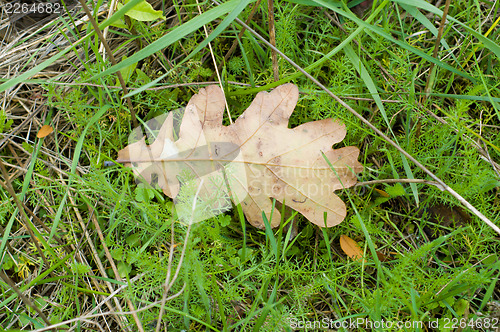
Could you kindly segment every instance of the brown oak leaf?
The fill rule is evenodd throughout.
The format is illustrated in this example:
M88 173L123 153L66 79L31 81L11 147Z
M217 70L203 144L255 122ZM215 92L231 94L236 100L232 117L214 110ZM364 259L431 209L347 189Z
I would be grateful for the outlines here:
M230 208L232 203L240 204L246 217L251 224L260 228L264 227L262 212L274 227L278 226L281 218L279 210L273 207L273 198L303 214L311 222L322 227L331 227L340 223L346 216L346 206L334 191L353 186L356 182L356 173L362 172L363 166L357 161L359 149L352 146L332 150L332 145L341 141L346 135L345 126L338 120L326 119L307 123L288 129L288 121L298 101L298 88L292 84L284 84L269 93L260 91L246 111L230 126L222 125L225 103L224 96L219 86L208 86L192 97L187 106L178 127L172 112L164 120L153 143L147 146L145 138L120 150L117 161L133 167L134 173L149 183L154 179L166 195L174 199L177 210L184 202L183 216L191 214L192 221L204 220ZM193 199L187 202L183 187L192 187L187 191Z

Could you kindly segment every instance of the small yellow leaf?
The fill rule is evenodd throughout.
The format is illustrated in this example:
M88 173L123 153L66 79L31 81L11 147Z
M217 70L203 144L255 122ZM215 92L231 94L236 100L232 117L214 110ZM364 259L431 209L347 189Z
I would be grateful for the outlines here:
M391 196L388 193L382 190L381 190L374 188L375 191L382 196L385 197L389 198Z
M341 248L347 256L356 261L360 260L363 256L363 252L357 242L345 235L341 235L340 240L340 244Z
M52 127L49 125L43 125L41 129L39 130L37 134L37 138L43 138L47 136L53 132L53 127Z

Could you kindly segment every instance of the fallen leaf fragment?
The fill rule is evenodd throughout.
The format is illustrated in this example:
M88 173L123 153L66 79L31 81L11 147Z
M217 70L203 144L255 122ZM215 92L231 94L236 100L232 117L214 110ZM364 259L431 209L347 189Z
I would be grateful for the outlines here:
M382 196L385 197L389 198L390 196L389 194L382 190L375 188L374 187L374 191L375 191Z
M52 127L49 125L43 125L40 130L39 130L37 134L37 138L43 138L47 136L53 132L53 127Z
M341 248L348 257L356 261L361 260L363 256L363 252L360 247L358 243L349 237L345 235L341 235L340 240L340 244Z
M379 260L379 261L384 262L392 260L391 257L388 256L379 251L376 251L377 256Z
M365 0L350 9L357 15L357 16L362 17L365 12L372 7L373 1L374 0Z
M119 152L117 161L132 167L136 175L151 183L154 179L166 195L173 198L178 215L184 215L193 222L204 220L223 212L232 207L231 203L240 204L247 219L254 227L264 228L262 216L263 211L273 227L279 226L281 218L279 210L273 207L273 198L303 214L309 221L321 227L331 227L340 223L346 216L346 206L334 192L354 185L357 181L356 174L362 171L363 167L358 161L359 149L351 146L333 150L332 145L343 140L346 134L345 126L339 120L327 119L305 123L292 129L288 128L288 121L298 101L298 88L292 84L284 84L269 93L260 91L246 111L230 126L222 125L225 103L224 94L218 86L208 86L192 97L185 109L179 129L175 129L176 123L172 112L161 121L162 125L152 145L146 145L145 139L130 144ZM188 201L182 189L190 186L195 193L199 184L201 189L195 201ZM187 172L189 181L184 180Z

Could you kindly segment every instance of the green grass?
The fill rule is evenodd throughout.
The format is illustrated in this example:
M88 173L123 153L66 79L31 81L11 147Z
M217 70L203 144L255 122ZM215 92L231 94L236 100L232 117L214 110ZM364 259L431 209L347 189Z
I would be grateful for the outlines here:
M219 7L209 2L201 4L201 16L195 1L149 2L168 17L166 21L124 20L134 28L122 29L108 25L139 1L133 0L106 22L104 15L97 18L101 28L109 26L108 39L119 63L115 66L99 52L100 42L90 24L77 24L84 15L81 9L51 19L50 24L29 36L41 40L31 46L31 57L14 51L8 56L19 71L13 75L8 63L0 62L3 107L0 114L0 157L11 178L2 177L0 191L0 327L9 330L36 330L60 323L64 329L118 331L155 331L158 322L161 330L220 331L313 331L364 321L348 330L413 331L452 331L453 322L470 332L482 322L486 330L499 325L499 235L449 193L430 183L407 182L403 179L434 180L289 63L278 56L280 83L274 82L270 49L247 30L237 39L241 27L235 18L246 20L256 2L227 1ZM438 8L423 1L378 1L361 19L347 10L351 4L307 0L275 1L276 47L442 180L496 225L500 224L500 148L499 39L496 21L500 14L498 2L451 2L437 58L432 58L444 4ZM190 227L180 224L171 200L156 188L136 183L132 170L117 164L105 168L103 162L117 159L117 152L127 145L134 126L125 99L129 96L141 123L184 106L200 87L194 83L217 79L208 43L212 45L233 121L244 111L257 93L290 81L298 86L301 94L289 127L325 118L340 118L346 125L347 137L333 148L357 146L365 169L358 180L365 183L337 193L347 205L347 218L338 226L322 230L300 215L284 209L282 226L258 230L246 222L240 207ZM268 6L262 1L248 25L268 41ZM358 241L365 253L365 261L351 261L339 246L341 234ZM35 135L44 122L54 126L55 132L42 140ZM114 73L118 70L127 78L128 96L124 96ZM430 94L424 94L432 62L436 66ZM7 50L28 44L30 40L14 37ZM224 57L235 40L238 47L225 62ZM382 321L395 323L391 328L368 325ZM51 49L58 37L67 43ZM164 293L165 278L172 286ZM398 327L397 322L412 324Z

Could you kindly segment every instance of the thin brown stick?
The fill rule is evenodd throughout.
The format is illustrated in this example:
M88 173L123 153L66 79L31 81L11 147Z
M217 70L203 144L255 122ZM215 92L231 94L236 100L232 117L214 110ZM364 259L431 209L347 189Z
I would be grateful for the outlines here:
M270 42L275 48L276 46L275 22L274 15L274 0L267 0L268 5L269 25L269 30ZM277 55L276 51L273 49L271 50L272 60L272 65L273 69L274 81L278 81L279 79L279 71L278 64Z
M119 274L118 270L111 254L109 250L105 240L99 224L96 217L92 206L87 205L90 213L91 213L91 218L105 252L105 254L109 261L116 278L118 281L123 282L123 281ZM136 310L130 298L126 297L126 301L129 308L133 313L132 315L135 321L140 332L144 332L144 329L140 320L135 311Z
M219 64L218 69L219 70L223 69L222 68L223 63L227 62L227 61L232 54L235 50L238 44L238 39L241 39L246 29L243 27L238 34L237 39L234 40L229 50L224 57L224 62ZM248 17L244 23L249 24L256 12L261 2L261 0L257 0L252 9Z
M21 212L21 213L25 218L28 222L27 216L25 211L27 211L34 216L34 213L30 211L30 210L26 208L26 210L20 208L20 206L25 207L24 203L20 202L17 198L17 196L12 196L18 206L18 208ZM38 243L38 239L36 237L33 241L39 252L42 258L45 262L47 264L45 257L41 251ZM28 233L34 237L34 235L31 230L32 229L27 228L30 224L31 223L27 223L27 225L23 225L24 227L28 229ZM14 190L9 190L9 186L0 181L0 184L4 187L10 192ZM0 161L0 168L4 168L4 166L1 160ZM36 219L38 219L38 222L43 224L43 223L37 216ZM78 261L82 262L82 261L78 256L76 257ZM97 252L96 251L94 255L98 257ZM7 177L4 176L8 181L9 179L8 175ZM92 279L95 284L95 279L92 278ZM72 204L73 206L77 206L73 203ZM59 238L53 237L57 240ZM7 182L8 185L11 182ZM48 324L51 325L50 321ZM96 287L98 286L96 283ZM64 248L66 248L65 245ZM110 309L112 309L111 306ZM3 169L2 172L3 174Z
M31 308L37 312L38 314L47 325L51 325L52 324L41 310L28 298L19 290L12 279L2 270L0 270L0 278L7 284L8 284L10 288L14 290L14 291L19 297L26 306Z
M89 245L91 253L102 277L108 279L108 276L99 256L94 244L81 215L74 200L71 192L69 192L68 197L72 206L83 233L86 240ZM127 322L126 318L114 314L116 320L122 331L130 331L130 328L127 328ZM113 299L118 310L119 311L123 311L119 301L115 296ZM108 281L106 279L105 283L110 292L113 293L114 291L113 285ZM80 261L83 262L84 255L80 254L82 257L76 254L76 258ZM106 304L113 314L115 312L112 307L110 303L106 302ZM100 288L95 278L91 278L97 289ZM60 174L59 175L62 183L65 184L64 180Z
M80 3L100 40L101 40L102 44L105 48L111 62L113 66L117 64L116 60L110 47L102 33L98 25L88 7L83 0L79 0ZM128 96L126 99L129 110L131 115L132 123L135 128L139 127L139 123L138 123L131 99ZM117 71L116 73L124 94L124 95L128 95L128 90L122 76L120 71Z
M477 209L432 172L426 167L387 136L337 96L334 94L310 74L283 53L272 45L263 37L243 22L237 18L235 20L241 25L246 27L247 30L254 35L270 48L274 48L279 55L298 70L305 76L319 87L348 110L356 117L376 133L384 140L395 148L426 173L468 209L496 232L500 235L500 228L496 225ZM213 1L218 4L217 0L211 0Z
M174 89L179 87L194 86L217 84L220 82L216 81L207 81L205 82L195 82L174 84L144 89L147 91L156 91L168 89ZM119 89L122 87L114 86L106 86L98 84L90 83L71 83L55 82L53 83L58 85L81 86L88 86L105 88L114 89ZM374 101L374 99L372 98L359 97L341 96L340 98L348 100L367 101ZM251 84L244 83L231 81L227 81L227 83L235 85L242 86L251 87ZM402 100L381 99L382 102L389 103L402 103ZM298 94L307 95L310 93L300 92ZM130 88L131 91L139 89L140 88ZM255 85L255 87L260 87L259 85Z
M446 0L440 25L433 52L433 57L437 59L438 52L444 29L451 1L452 0ZM426 85L424 90L426 94L423 97L424 101L427 97L427 94L431 92L432 88L432 79L435 69L435 65L433 61L430 65L429 73L427 77Z
M40 256L46 265L46 266L50 266L50 265L41 249L39 242L40 241L35 235L31 227L32 225L23 206L19 200L14 190L10 180L10 177L3 163L2 159L0 159L0 170L6 182L0 181L0 185L5 188L12 197L21 215L24 220L23 226L28 232Z
M196 82L182 83L166 85L150 88L144 89L147 91L156 91L166 89L171 89L181 87L196 86L205 85L218 84L218 81L206 81L204 82ZM56 82L52 82L57 85L80 86L86 86L99 87L103 88L105 87L111 89L119 89L122 87L114 86L106 86L98 84L90 83L72 83ZM227 81L227 83L235 85L251 87L251 85L246 83L237 82L231 81ZM128 90L133 91L141 88L131 88ZM260 87L257 84L256 87Z
M358 187L360 186L377 184L386 183L421 183L435 186L441 190L443 190L442 186L436 182L420 179L383 179L381 180L374 180L362 182L359 182L354 185L354 187Z
M26 165L21 164L20 159L16 151L12 146L12 145L8 143L7 146L18 163L19 167L9 164L4 161L4 165L18 169L19 173L26 172L28 168L29 160L27 161ZM28 207L27 207L25 203L21 201L23 208L36 222L39 226L43 228L45 232L50 233L50 228ZM62 246L67 253L71 253L71 249L66 246L67 244L63 242L61 238L58 235L54 234L53 238ZM37 189L35 189L42 199L44 200L43 194ZM50 209L50 204L47 202L45 202L47 207ZM47 177L43 177L51 181L53 180ZM34 188L34 182L30 181Z

